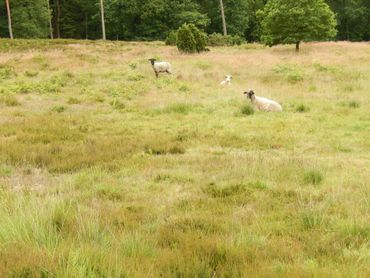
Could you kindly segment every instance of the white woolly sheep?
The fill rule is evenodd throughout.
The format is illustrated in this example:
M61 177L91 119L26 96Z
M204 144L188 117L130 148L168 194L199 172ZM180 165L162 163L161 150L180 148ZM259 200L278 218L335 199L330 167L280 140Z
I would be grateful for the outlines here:
M219 84L223 86L226 85L231 85L232 76L230 75L226 75L224 80Z
M253 106L257 109L261 111L270 112L282 112L282 106L278 103L272 100L265 98L256 96L253 90L249 90L243 93L250 99Z
M172 74L171 64L167 62L157 62L156 59L152 58L148 60L150 61L156 76L158 79L159 73L165 73Z

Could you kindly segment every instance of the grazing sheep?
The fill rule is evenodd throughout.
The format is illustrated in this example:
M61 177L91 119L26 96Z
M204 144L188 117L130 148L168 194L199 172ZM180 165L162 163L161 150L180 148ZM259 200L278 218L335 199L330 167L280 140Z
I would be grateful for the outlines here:
M171 64L167 62L157 62L156 59L152 58L148 60L150 61L156 76L158 79L159 73L165 72L172 75Z
M249 90L245 92L244 92L251 101L252 105L256 108L261 111L270 112L282 112L282 108L280 104L272 100L265 98L256 96L253 90Z
M226 75L224 80L219 84L223 86L226 85L231 85L232 76L230 75Z

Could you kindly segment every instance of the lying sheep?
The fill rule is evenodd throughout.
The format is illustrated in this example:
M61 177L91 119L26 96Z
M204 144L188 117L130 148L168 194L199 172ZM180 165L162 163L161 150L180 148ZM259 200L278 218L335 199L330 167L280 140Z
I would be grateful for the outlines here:
M249 90L249 91L244 92L251 101L252 105L256 108L261 111L270 112L282 112L282 108L280 104L272 100L265 98L256 96L253 90Z
M156 76L158 79L159 73L163 73L165 72L172 75L171 64L167 62L157 62L156 59L152 58L148 60L150 61Z
M232 76L230 75L226 75L224 80L219 84L223 86L226 85L231 85Z

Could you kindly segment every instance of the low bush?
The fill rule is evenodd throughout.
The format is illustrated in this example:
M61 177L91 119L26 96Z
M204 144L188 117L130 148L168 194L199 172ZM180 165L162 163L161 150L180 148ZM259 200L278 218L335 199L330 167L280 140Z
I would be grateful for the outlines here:
M170 32L167 37L165 41L165 44L168 45L175 46L177 41L177 31L174 30Z
M224 36L224 35L218 33L215 33L208 35L208 45L211 46L227 46L240 45L245 41L241 37L237 35L233 36L229 35Z

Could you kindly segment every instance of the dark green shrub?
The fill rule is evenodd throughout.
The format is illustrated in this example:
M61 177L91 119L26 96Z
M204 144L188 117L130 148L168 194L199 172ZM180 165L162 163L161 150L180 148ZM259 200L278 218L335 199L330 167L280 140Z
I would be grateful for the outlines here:
M176 43L178 48L180 52L187 53L192 53L204 51L207 49L205 48L207 39L206 40L206 35L195 26L196 25L190 24L184 24L178 29L177 34L177 41Z
M206 50L207 39L207 35L199 29L194 25L192 24L190 24L188 25L195 39L196 43L196 49L198 53Z
M232 45L240 45L244 43L246 41L243 38L238 35L234 35L236 36L231 36L231 39Z
M174 30L170 32L167 37L165 41L165 44L168 45L175 46L177 41L177 31Z
M193 34L187 24L185 24L179 28L177 32L177 48L178 48L180 52L189 53L195 53L196 51L196 42Z

